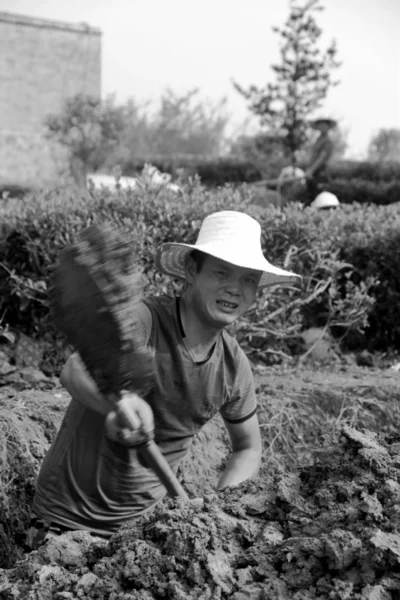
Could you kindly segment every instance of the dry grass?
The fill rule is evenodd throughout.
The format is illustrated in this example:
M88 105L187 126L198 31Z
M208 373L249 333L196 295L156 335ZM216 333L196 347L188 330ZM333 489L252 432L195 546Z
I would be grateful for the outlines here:
M397 433L400 420L400 404L397 398L385 397L381 399L371 395L371 389L358 389L356 394L352 389L344 392L315 389L311 391L297 391L289 396L270 396L261 398L259 415L264 447L264 463L268 471L296 468L300 464L310 464L314 449L320 442L323 435L345 424L358 429L366 429L378 432Z

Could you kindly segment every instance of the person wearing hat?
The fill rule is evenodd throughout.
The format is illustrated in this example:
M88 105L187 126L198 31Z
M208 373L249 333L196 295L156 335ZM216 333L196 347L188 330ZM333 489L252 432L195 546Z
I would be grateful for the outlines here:
M320 192L310 205L310 207L319 210L331 210L336 209L341 205L336 195L330 192L324 191L325 192Z
M135 335L147 348L153 359L153 378L151 391L143 398L131 393L123 393L122 403L138 427L133 431L124 429L86 371L78 355L73 353L62 370L61 381L72 398L60 429L43 463L38 477L31 524L28 534L28 547L35 548L55 533L82 528L93 535L107 538L121 526L145 514L164 498L166 490L152 471L141 466L133 446L154 427L155 440L174 472L188 452L193 437L219 411L231 438L232 452L217 485L218 489L237 485L258 473L261 460L261 439L258 421L255 387L248 359L236 340L225 329L243 315L253 303L258 289L274 285L292 285L302 280L300 276L270 264L263 255L261 245L261 227L255 219L237 211L222 211L207 216L202 223L196 244L164 242L156 252L156 266L161 272L184 281L184 289L179 297L158 296L144 299L138 307L135 316Z
M330 118L319 118L310 122L311 127L319 132L319 134L312 148L308 167L305 172L307 183L307 195L310 204L320 191L320 187L326 178L326 168L328 163L331 158L334 151L334 143L331 137L330 133L337 125L336 121Z

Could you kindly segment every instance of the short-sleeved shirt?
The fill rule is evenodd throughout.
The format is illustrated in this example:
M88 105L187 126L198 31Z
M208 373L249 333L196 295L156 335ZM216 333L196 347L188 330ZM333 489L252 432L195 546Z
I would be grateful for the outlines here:
M324 160L314 173L315 178L316 177L325 170L328 163L334 151L334 144L331 138L327 135L320 135L312 148L311 153L310 162L311 166L323 153L324 157Z
M150 390L146 397L153 410L155 425L155 440L174 472L188 450L194 435L219 411L227 422L240 423L256 413L256 398L253 378L248 360L236 340L223 330L218 337L207 359L199 363L195 361L185 338L179 314L179 299L166 297L147 299L138 308L135 320L135 334L147 347L153 362L153 376ZM88 408L73 396L60 429L43 463L39 474L33 508L36 513L43 518L74 529L87 529L95 534L108 536L124 524L145 513L165 496L166 490L154 473L140 464L135 450L112 441L104 433L105 416Z

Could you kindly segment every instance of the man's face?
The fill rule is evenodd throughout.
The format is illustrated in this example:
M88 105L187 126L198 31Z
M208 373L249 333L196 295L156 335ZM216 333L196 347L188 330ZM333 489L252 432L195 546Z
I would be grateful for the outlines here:
M197 266L190 258L187 270L187 278L192 287L191 299L193 308L200 319L217 328L228 326L247 311L254 301L262 272L236 266L222 260L207 255L201 267L200 272L197 271Z
M315 125L315 129L322 134L325 134L329 132L331 128L330 124L326 122L322 121L323 122L320 122Z

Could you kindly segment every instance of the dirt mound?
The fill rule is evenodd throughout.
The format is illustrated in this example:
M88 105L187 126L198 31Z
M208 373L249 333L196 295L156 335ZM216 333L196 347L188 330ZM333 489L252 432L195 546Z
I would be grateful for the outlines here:
M14 565L17 559L23 558L25 546L25 534L28 524L34 492L34 484L41 463L60 425L70 398L63 388L57 387L50 391L36 390L31 389L19 391L15 389L3 387L0 394L0 567L8 568ZM228 452L227 438L221 419L217 418L208 424L195 439L188 457L184 461L181 471L182 482L190 495L197 496L215 488L219 470Z
M33 496L36 473L63 416L69 400L68 394L59 386L51 390L17 389L6 386L0 376L0 566L10 569L1 572L0 598L181 598L281 598L371 599L400 598L398 584L400 544L396 533L400 528L396 507L400 500L396 440L400 411L397 372L337 366L329 369L265 369L256 374L261 428L264 443L263 476L254 482L217 496L212 494L229 449L229 439L220 418L212 420L194 441L190 454L182 466L180 477L191 497L206 495L204 505L195 504L185 507L164 504L153 516L116 536L108 547L93 546L91 538L83 533L71 533L51 543L48 549L32 555L14 568L15 561L24 557L24 539ZM328 441L323 450L312 453L311 447L319 447L322 434L343 421L358 428L384 432L390 438L357 437L350 428ZM108 588L92 584L100 564L115 564L115 572L107 571ZM305 466L300 472L271 477L299 464L299 458ZM238 518L233 529L232 520L222 516L221 509ZM128 574L121 573L129 562Z
M167 501L151 515L120 531L107 543L92 543L87 533L71 532L52 540L42 549L29 555L14 568L2 571L0 577L0 592L3 599L26 598L40 600L70 598L121 600L191 599L274 600L316 600L383 600L400 597L400 470L400 437L380 436L345 426L326 440L323 448L316 451L313 464L293 474L276 476L273 480L263 477L218 495L205 495L204 502L194 501L189 504Z
M39 466L59 426L66 404L66 395L61 393L47 393L30 390L24 392L3 388L0 400L0 565L7 567L23 556L24 541L34 492L34 485Z

